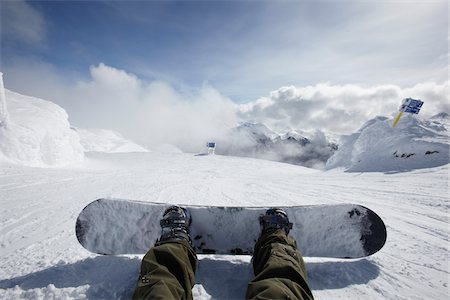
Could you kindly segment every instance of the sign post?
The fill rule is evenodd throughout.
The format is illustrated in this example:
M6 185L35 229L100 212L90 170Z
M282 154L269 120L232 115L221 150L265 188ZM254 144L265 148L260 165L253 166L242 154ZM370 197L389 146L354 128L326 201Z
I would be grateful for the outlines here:
M207 145L208 151L208 155L213 155L215 154L215 150L216 144L215 142L207 142L206 147Z
M396 126L402 116L405 112L407 113L418 114L424 102L423 101L410 98L405 98L407 99L404 99L402 104L399 109L399 113L394 121L393 126L394 127Z

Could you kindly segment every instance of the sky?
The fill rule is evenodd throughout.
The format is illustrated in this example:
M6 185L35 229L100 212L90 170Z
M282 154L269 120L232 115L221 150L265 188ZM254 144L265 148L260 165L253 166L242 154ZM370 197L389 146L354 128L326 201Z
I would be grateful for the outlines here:
M425 97L424 116L448 110L448 1L338 1L50 1L1 1L1 54L0 67L4 75L5 86L10 90L51 100L65 108L73 124L85 127L109 127L137 137L136 130L145 124L153 128L146 138L157 133L162 136L183 132L187 135L197 134L203 138L224 130L239 121L264 122L278 130L315 128L345 132L354 130L369 118L379 114L390 114L396 111L403 97Z

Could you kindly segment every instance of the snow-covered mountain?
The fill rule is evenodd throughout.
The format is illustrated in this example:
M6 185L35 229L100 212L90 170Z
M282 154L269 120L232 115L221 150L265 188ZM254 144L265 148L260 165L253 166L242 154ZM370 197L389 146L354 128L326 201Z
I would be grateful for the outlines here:
M220 139L216 150L217 154L237 156L251 157L283 162L315 168L322 169L328 159L334 152L337 148L337 145L329 141L323 132L317 131L311 133L309 137L305 137L302 133L294 130L279 134L260 123L254 123L244 122L235 128L231 129L226 138Z
M423 120L418 116L409 114L403 117L396 127L393 127L393 120L385 117L378 117L368 121L356 132L342 137L340 142L338 151L328 160L326 167L329 169L341 167L349 171L359 172L378 171L400 171L440 166L449 163L449 114L441 113L427 120Z
M109 153L132 152L148 152L148 150L132 141L125 138L119 133L111 130L101 129L93 129L71 128L76 131L80 137L81 143L85 152L104 152Z

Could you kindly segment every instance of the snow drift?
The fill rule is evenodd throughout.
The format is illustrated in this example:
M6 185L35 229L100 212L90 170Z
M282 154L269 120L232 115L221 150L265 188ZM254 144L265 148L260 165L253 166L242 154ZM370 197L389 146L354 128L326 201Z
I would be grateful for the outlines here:
M425 121L417 116L409 114L403 117L396 127L392 127L393 120L385 117L378 117L366 122L357 132L341 137L338 151L328 160L326 165L327 169L342 167L351 172L362 172L379 171L383 172L396 171L402 171L440 166L449 163L449 116L445 113L441 113Z
M134 152L149 152L148 150L132 141L125 138L119 133L111 130L101 129L90 129L72 128L80 135L81 144L85 152L100 152L111 153Z
M4 89L5 95L5 105L9 118L6 126L0 126L0 160L30 166L58 166L65 165L83 160L84 153L77 134L71 129L68 120L68 116L64 109L54 103L40 99L23 95Z

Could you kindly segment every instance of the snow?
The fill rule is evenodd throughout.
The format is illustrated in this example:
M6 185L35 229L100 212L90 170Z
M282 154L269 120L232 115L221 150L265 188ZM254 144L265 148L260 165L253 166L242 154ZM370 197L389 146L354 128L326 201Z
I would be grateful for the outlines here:
M384 117L378 117L367 122L355 133L341 137L338 150L327 162L326 167L329 169L341 167L351 172L366 172L377 171L381 172L409 170L434 167L449 164L449 116L444 113L433 117L429 120L424 120L415 115L407 114L402 118L396 127L392 126L394 120Z
M132 141L124 138L120 133L111 130L103 129L91 129L73 128L79 134L81 143L85 152L104 152L109 153L132 152L148 152L148 150Z
M0 127L0 299L112 299L129 298L136 283L142 255L102 256L90 253L79 244L75 235L75 221L80 211L93 200L101 197L134 199L141 201L226 206L277 206L354 203L368 207L377 213L386 224L388 237L383 249L370 257L354 260L305 257L310 285L316 299L449 299L448 245L449 239L448 215L449 203L448 114L440 114L428 120L405 115L394 129L391 119L381 117L369 121L357 132L345 137L338 150L328 163L329 171L321 171L294 165L256 159L182 153L169 145L156 152L116 153L122 151L136 151L139 146L110 131L81 131L82 139L70 126L66 112L60 107L50 102L5 90L2 104L3 123ZM195 299L227 299L244 298L248 281L253 277L250 256L201 255L193 291Z
M61 166L83 161L84 154L78 136L70 127L67 114L62 108L51 102L37 98L21 95L5 89L5 95L7 111L9 115L9 120L6 126L0 126L0 160L7 161L30 166Z
M4 89L0 79L0 160L28 166L47 167L64 166L78 163L84 159L84 152L91 152L91 151L112 153L123 152L149 152L145 148L125 138L118 133L111 130L101 129L85 129L72 127L68 120L68 116L64 109L52 102L37 98L23 95Z
M9 114L7 108L6 102L6 98L4 86L3 81L3 73L0 72L0 127L6 127L9 122Z
M116 299L130 297L137 278L141 256L99 256L88 252L78 244L74 230L77 214L93 199L103 197L128 198L144 201L175 203L181 202L199 205L220 205L279 206L336 203L357 203L370 208L382 217L387 226L388 238L386 245L375 255L357 260L306 258L310 284L316 299L448 299L448 165L405 172L387 172L351 173L338 170L324 172L293 165L247 158L168 153L87 153L85 161L80 165L62 168L35 168L5 163L1 164L0 223L0 299L32 298ZM244 298L247 282L253 277L250 256L201 255L196 279L198 283L194 288L195 299L227 299Z
M151 150L157 152L179 154L184 152L177 147L171 144L161 144L151 147Z

